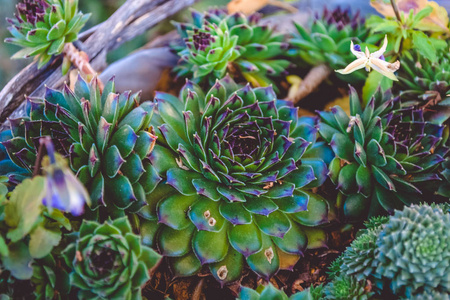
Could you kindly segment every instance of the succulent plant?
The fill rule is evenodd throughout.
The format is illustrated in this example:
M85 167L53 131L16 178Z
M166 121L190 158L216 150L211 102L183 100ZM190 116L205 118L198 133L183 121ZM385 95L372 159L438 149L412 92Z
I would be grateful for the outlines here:
M380 228L381 226L389 221L389 217L387 216L378 216L370 218L367 222L366 220L364 223L364 224L368 231L369 230L376 230ZM364 232L366 232L365 230Z
M35 288L34 292L37 300L46 299L67 299L70 290L69 277L68 273L60 267L58 267L56 262L52 255L48 255L40 260L33 261L33 274L31 281Z
M297 110L284 101L278 101L272 87L251 89L249 84L240 89L227 77L216 83L206 95L197 85L189 81L182 90L179 98L163 93L156 94L157 112L151 121L160 124L157 143L150 157L153 167L164 180L147 198L150 204L139 213L148 220L141 232L147 243L159 249L163 255L168 257L175 274L179 276L188 276L195 273L204 265L208 265L213 275L223 284L239 278L245 257L252 270L266 278L272 277L280 267L290 267L282 263L285 257L299 257L307 247L309 238L320 240L313 245L321 246L324 238L321 230L308 228L329 222L328 215L333 212L327 201L319 195L311 192L311 188L320 186L326 179L327 168L323 158L329 161L332 156L331 151L321 142L316 142L316 130L310 119L298 119Z
M69 245L63 253L66 263L72 270L70 276L71 284L78 289L78 298L83 299L99 298L104 299L141 299L141 287L149 280L149 272L159 261L161 257L151 248L141 245L140 237L132 233L131 225L126 217L122 217L110 222L100 223L84 220L80 228L79 236L76 242Z
M153 134L149 124L152 117L154 104L150 102L140 103L139 94L130 95L130 91L119 95L114 93L114 79L110 80L101 94L95 78L89 86L80 76L73 91L66 85L63 92L47 88L44 99L28 99L28 117L11 120L11 127L14 138L3 143L12 161L32 172L39 146L39 138L43 136L51 136L57 152L69 157L71 169L76 173L81 182L85 184L90 194L93 209L105 204L111 216L122 213L124 209L131 212L138 211L145 203L145 194L151 191L155 172L148 159L156 138Z
M441 124L447 120L450 116L450 98L448 95L450 91L450 54L446 51L442 51L438 57L437 61L433 62L416 52L405 52L401 59L401 68L399 71L399 77L400 83L399 88L402 101L403 101L426 108L426 116L429 121L436 123Z
M250 300L269 299L273 299L286 300L290 299L285 293L285 292L275 287L270 283L266 285L261 285L255 290L245 287L242 286L238 297L237 300Z
M204 13L192 11L193 23L174 23L179 33L186 43L182 46L173 46L175 50L181 58L180 63L175 69L179 76L190 77L197 83L207 79L212 86L216 79L222 79L228 71L235 78L241 75L249 82L256 86L267 86L273 83L268 77L279 77L290 64L287 60L277 58L284 53L289 44L283 43L283 36L274 32L270 26L259 24L260 16L256 14L247 17L241 13L227 14L226 10L215 9Z
M89 18L90 14L85 15L78 11L78 0L24 0L16 6L17 10L14 19L6 19L11 25L8 29L14 38L6 38L4 42L15 44L25 48L15 54L12 58L26 58L36 56L39 60L38 68L40 68L49 62L52 56L61 54L65 44L77 40L78 34Z
M316 15L311 26L310 32L299 24L295 24L296 28L298 32L290 42L292 46L288 53L294 59L299 60L301 64L313 66L321 64L326 64L332 69L340 69L345 67L348 63L354 59L353 55L349 51L351 41L360 45L368 45L375 44L384 36L380 35L375 35L369 36L369 32L365 25L365 19L361 16L359 11L352 15L350 8L345 10L339 7L330 12L325 6L322 16ZM358 80L365 80L366 75L358 72L349 77ZM336 74L346 81L350 78Z
M333 107L330 112L319 112L322 120L319 130L324 139L329 142L336 156L329 166L331 179L342 193L346 195L343 206L344 214L351 219L363 218L368 212L370 216L379 214L384 210L392 213L394 209L431 199L423 196L420 186L439 180L439 166L447 154L449 149L445 146L446 138L444 134L445 126L434 124L424 120L422 109L411 106L402 106L398 97L393 98L389 90L382 94L379 90L363 110L356 91L351 87L350 94L351 117L338 106Z
M328 272L327 270L328 277L331 281L332 280L340 275L341 271L341 266L343 262L343 255L341 255L332 261L328 267Z
M444 293L436 292L432 291L431 293L424 293L410 296L410 297L403 299L414 300L450 300L450 296L449 293Z
M240 293L237 300L267 300L271 299L282 300L319 300L323 299L323 287L324 286L320 285L316 287L311 286L311 287L301 292L296 293L288 297L285 292L276 288L270 283L266 285L261 285L255 290L245 287L241 287Z
M390 286L395 295L409 297L414 294L431 293L450 293L450 231L450 214L444 212L438 207L433 208L427 205L406 207L401 211L395 211L394 215L390 217L390 221L384 226L377 241L376 255L379 262L376 272L377 276L381 276L386 279L386 285Z
M449 201L447 200L450 199L450 157L446 157L444 161L441 164L442 167L440 173L441 181L435 185L429 187L432 192L436 195L437 200Z
M371 291L371 287L365 280L359 281L354 277L350 277L341 275L337 277L332 281L324 287L323 292L326 300L347 300L345 299L363 300L370 299L375 293Z
M370 229L355 239L341 257L340 273L350 277L354 277L357 281L362 281L368 278L375 270L378 263L375 256L376 242L381 228L376 229Z
M10 130L4 130L6 131L0 132L0 176L4 176L13 177L10 180L14 182L21 181L22 175L28 172L22 168L18 166L10 159L5 147L1 143L11 139L13 137Z

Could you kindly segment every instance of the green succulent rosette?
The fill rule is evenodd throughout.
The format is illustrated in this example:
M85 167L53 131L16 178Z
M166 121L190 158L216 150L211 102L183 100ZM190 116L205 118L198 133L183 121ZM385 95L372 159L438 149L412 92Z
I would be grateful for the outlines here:
M174 46L174 49L180 57L180 62L175 71L179 77L187 77L198 83L205 80L213 85L216 79L223 78L228 71L235 79L241 75L249 82L256 86L268 86L274 83L269 77L279 77L290 64L288 60L278 59L289 46L283 40L283 35L275 33L273 29L267 25L259 24L260 16L256 14L247 17L243 13L228 14L225 10L216 9L203 13L192 11L193 23L174 23L179 33L184 40L184 46Z
M449 293L444 293L434 292L434 291L430 293L425 293L414 295L410 296L412 297L405 298L403 299L414 300L450 300L450 296Z
M11 58L27 58L35 56L39 59L38 69L49 62L52 56L61 54L65 44L77 40L78 34L89 18L90 14L85 15L78 11L78 0L24 0L16 6L17 10L15 18L6 20L13 26L7 28L14 37L5 39L5 42L24 47Z
M351 116L349 116L338 106L333 107L330 112L319 112L322 121L319 126L319 132L330 145L336 156L329 166L330 171L329 176L333 182L341 192L342 205L344 213L350 219L362 219L368 214L372 216L380 214L385 210L391 213L396 209L400 209L405 205L432 200L423 193L424 186L431 182L440 180L439 173L440 164L448 154L449 149L445 145L445 126L431 123L425 120L421 109L413 106L403 106L398 97L393 98L391 92L381 93L379 90L363 110L356 91L351 87L350 92L350 106Z
M92 209L105 205L111 217L121 215L123 211L136 212L146 204L145 195L153 190L155 173L148 159L156 138L151 132L150 123L153 113L153 102L140 102L139 94L124 93L116 94L113 78L109 81L101 93L95 78L89 85L79 76L73 91L66 85L62 92L47 88L44 99L27 99L28 117L11 120L11 130L13 138L3 143L12 161L32 173L39 146L39 137L50 136L57 152L69 158L70 166L80 180L88 189L92 202Z
M76 242L69 245L63 253L66 263L73 270L70 274L71 284L78 289L78 299L141 299L141 288L149 279L149 270L156 266L161 258L155 251L148 247L141 245L140 237L132 232L132 228L126 217L102 224L90 221L83 221L79 232L79 236Z
M362 300L367 300L371 298L375 293L371 291L371 290L366 281L367 280L359 281L354 277L350 277L341 275L337 277L323 288L324 299L331 300L343 300L347 299Z
M34 287L34 294L38 300L45 299L67 299L71 288L70 283L69 274L57 264L53 256L50 254L43 258L34 261L32 266L33 268L33 276L31 277L31 281Z
M252 270L264 278L268 278L275 274L280 267L293 267L284 263L286 257L299 257L308 246L308 238L312 241L309 247L321 247L325 238L322 231L314 227L328 222L333 210L324 198L311 192L312 188L320 186L326 179L327 167L322 158L331 159L331 151L321 142L316 142L316 129L310 120L298 119L297 110L284 101L278 101L272 87L251 89L249 85L239 89L231 78L227 77L216 83L206 95L197 85L189 81L182 90L179 98L161 93L156 94L157 112L151 121L160 124L157 143L150 157L152 165L163 181L147 198L149 205L139 213L145 220L140 231L147 243L159 249L161 254L167 257L176 276L189 276L199 271L202 265L207 265L216 279L223 284L240 278L245 258Z
M441 124L445 122L450 116L450 97L448 96L450 92L450 54L447 50L439 53L437 61L433 62L421 55L416 51L404 53L401 58L401 67L399 71L399 84L400 94L402 101L419 106L426 107L426 116L428 120L434 123Z
M301 292L299 292L288 297L285 292L281 290L276 288L270 283L266 285L261 285L255 290L242 286L237 300L267 300L271 299L282 300L318 300L323 299L323 287L324 286L320 285L316 287L311 287Z
M418 294L442 293L443 294L450 294L450 241L450 214L443 212L441 208L425 205L405 207L403 211L395 211L394 215L390 217L390 221L384 226L377 241L376 255L379 262L376 271L376 277L385 279L385 287L389 286L395 295L409 297Z
M365 19L361 16L359 11L352 13L350 9L342 9L340 6L330 12L325 6L321 17L317 14L314 18L309 30L298 24L295 24L297 31L294 36L290 41L291 47L288 52L289 56L301 65L314 66L325 64L335 70L345 68L349 62L353 61L354 57L349 50L351 41L358 45L362 46L375 44L383 37L380 35L373 35L369 36L369 31L365 25ZM367 75L361 72L357 72L349 76L343 76L336 74L340 78L346 81L350 80L363 81L366 79Z

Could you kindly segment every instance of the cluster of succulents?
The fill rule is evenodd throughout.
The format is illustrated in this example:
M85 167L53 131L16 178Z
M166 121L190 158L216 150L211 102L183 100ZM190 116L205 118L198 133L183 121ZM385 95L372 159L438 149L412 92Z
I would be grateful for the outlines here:
M38 67L40 68L49 62L53 55L62 54L65 44L77 40L79 31L81 30L89 18L90 14L85 15L78 11L78 0L25 0L16 5L17 11L14 19L6 19L12 26L8 28L13 37L5 39L5 42L15 44L24 48L16 53L12 58L26 58L35 56L39 59L39 63Z
M414 299L448 299L450 288L450 157L448 119L449 54L442 47L444 40L415 30L430 13L430 7L397 21L385 20L392 28L375 27L358 13L338 8L315 17L309 29L296 24L297 33L293 38L262 22L259 14L228 13L225 9L213 9L203 13L192 11L192 23L174 23L183 41L171 47L181 59L173 72L187 80L184 86L173 85L179 96L156 91L154 101L141 101L140 93L116 92L114 78L104 84L84 73L60 91L46 86L44 97L26 97L26 116L9 120L10 128L0 134L0 292L15 298L27 298L16 290L19 281L31 287L36 299L140 299L146 297L144 288L161 261L166 265L155 278L159 283L167 271L177 278L209 273L222 288L241 279L245 273L255 282L268 281L281 270L297 271L299 261L308 250L326 247L330 230L339 235L356 223L355 229L371 216L344 252L329 267L327 284L322 278L303 291L292 295L263 282L256 290L241 286L239 299L371 299L380 296ZM65 45L74 41L89 16L78 12L78 0L22 0L9 30L14 37L6 41L25 47L13 57L38 56L40 68L56 54L68 54ZM283 77L293 61L301 68L323 66L328 70L337 69L338 78L359 84L350 88L347 111L339 105L317 113L317 117L303 116L290 101L278 99L286 90ZM427 42L423 49L407 53L399 48L413 49L405 37L393 46L392 41L400 24L406 24L409 38ZM355 70L377 70L377 78ZM385 84L381 77L396 82L397 74L401 82Z
M333 107L330 112L325 111L319 113L322 121L319 126L319 132L324 139L329 142L336 156L329 166L331 179L344 196L343 205L344 214L352 219L359 218L365 215L375 216L383 209L391 213L395 209L399 209L403 206L421 202L426 200L420 186L427 182L440 180L439 173L439 167L448 153L446 127L425 120L423 110L414 106L403 105L398 97L394 97L390 91L383 93L378 91L363 110L356 89L350 88L350 116L339 106Z
M448 229L450 222L450 214L447 205L429 205L424 204L406 207L402 210L396 210L394 215L381 221L379 219L374 222L377 226L363 230L362 233L338 259L340 267L333 270L338 277L343 276L359 281L370 280L375 286L376 292L388 292L398 297L407 297L407 299L426 299L432 295L439 299L450 293L450 280L449 276L450 262L450 255L448 247L450 240Z
M316 66L320 64L325 64L333 69L339 69L345 67L352 58L352 54L348 51L351 42L360 45L374 45L381 39L382 35L369 35L369 31L365 26L365 18L361 15L359 11L353 14L349 8L344 10L339 7L334 10L330 11L325 7L321 16L316 15L309 30L296 23L297 34L290 42L292 46L289 52L289 56L303 64L311 66ZM346 80L365 80L366 76L362 73L355 73L354 78L340 77Z
M175 23L177 29L184 42L183 46L173 46L180 58L181 63L174 69L179 77L189 77L196 82L206 81L213 85L216 79L222 79L228 72L236 77L241 76L247 81L257 86L267 86L273 83L270 78L278 77L284 73L290 62L279 58L287 49L288 44L284 42L284 36L277 33L268 25L260 24L260 17L257 13L249 16L240 13L228 14L225 9L214 9L204 13L192 11L193 23Z
M154 104L150 102L140 103L139 93L133 94L127 92L116 95L113 78L108 82L101 94L96 79L89 84L79 76L73 91L66 85L62 92L47 88L44 99L28 99L28 117L11 120L11 130L13 138L3 143L13 161L18 165L32 172L39 146L38 141L42 136L50 136L58 152L69 158L70 166L81 181L87 186L92 202L91 208L95 208L105 205L110 214L120 215L124 210L137 211L146 204L145 195L153 189L151 183L157 176L148 158L156 139L150 127Z
M325 159L331 160L331 151L321 142L316 142L316 130L309 121L297 118L297 109L282 101L278 102L272 88L252 88L248 85L240 88L228 77L216 83L206 95L197 85L189 81L182 90L179 98L168 94L158 93L156 97L157 112L151 121L160 124L157 143L149 158L153 167L157 172L156 181L163 180L147 198L149 205L139 212L146 222L154 223L143 237L170 259L171 265L176 275L185 276L194 274L205 264L209 265L212 273L219 281L225 283L239 278L245 257L251 268L262 277L269 278L276 273L281 265L282 252L299 257L308 248L308 227L328 223L332 206L319 195L312 192L312 188L318 187L326 180L327 164L316 153L321 153Z

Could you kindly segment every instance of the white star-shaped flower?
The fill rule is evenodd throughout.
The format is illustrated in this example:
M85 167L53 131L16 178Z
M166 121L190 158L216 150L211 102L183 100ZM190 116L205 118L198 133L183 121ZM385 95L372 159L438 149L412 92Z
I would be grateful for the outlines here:
M385 36L383 46L377 51L370 53L369 49L366 47L364 52L356 50L352 40L350 49L353 54L358 58L351 63L344 69L337 70L335 71L341 74L349 74L357 70L364 68L369 72L372 69L391 79L391 80L398 81L397 77L393 74L400 68L400 62L397 60L396 62L392 63L385 61L383 55L386 50L387 46L387 36Z

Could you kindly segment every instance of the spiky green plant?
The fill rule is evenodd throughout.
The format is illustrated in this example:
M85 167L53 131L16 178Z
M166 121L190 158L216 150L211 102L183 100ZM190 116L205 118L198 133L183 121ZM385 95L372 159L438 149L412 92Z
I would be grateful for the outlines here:
M427 113L426 118L435 123L441 124L447 120L450 116L450 98L448 95L450 92L450 55L448 51L440 51L437 61L433 62L426 58L416 51L412 52L405 52L401 59L401 67L399 71L399 77L400 83L399 88L402 101L408 102L415 105L425 107Z
M355 277L357 281L362 281L369 277L375 270L378 263L375 256L376 241L381 230L379 227L378 229L370 229L354 240L341 257L340 273L351 277Z
M290 41L293 47L289 50L289 54L294 60L298 60L302 64L313 66L324 64L335 70L343 68L351 61L355 59L349 51L351 41L359 45L365 45L376 44L382 36L378 35L369 36L369 32L365 25L365 19L361 16L359 10L353 15L349 9L344 10L339 7L330 12L325 6L322 15L316 15L309 30L298 24L295 24L297 31L296 35ZM366 75L358 72L353 74L352 78L358 80L365 80ZM341 79L349 80L348 76Z
M381 226L389 221L389 217L387 216L377 216L371 218L367 221L364 222L364 224L368 231L369 230L378 230ZM364 232L366 232L365 230Z
M390 217L390 221L384 226L377 241L376 255L379 262L376 272L377 277L381 276L386 279L386 287L389 286L396 295L408 297L415 294L423 293L428 294L432 292L439 293L450 293L450 230L450 214L444 212L439 208L426 205L406 207L401 211L395 211L394 215Z
M69 245L63 253L66 263L72 270L70 277L72 285L79 289L78 294L79 299L141 299L141 287L149 280L149 270L156 266L161 257L151 248L141 245L140 237L134 234L127 218L123 217L103 224L90 221L83 221L79 232L79 236L76 242Z
M222 79L228 71L235 78L242 75L246 80L256 86L267 86L273 83L269 77L279 77L290 64L287 60L279 59L289 45L283 42L283 36L274 32L270 26L259 24L260 16L256 14L247 17L243 13L228 14L225 10L216 9L203 13L192 11L193 23L174 23L185 44L184 46L173 46L175 50L181 58L180 63L175 69L179 77L189 77L197 83L206 79L212 86L216 79Z
M67 85L62 92L47 88L44 99L28 99L28 117L11 120L11 128L14 138L3 143L11 159L18 165L32 172L39 146L38 139L43 136L51 136L57 152L69 157L71 167L81 181L87 186L92 202L92 209L104 204L113 216L120 215L123 210L138 211L145 203L145 194L153 191L155 172L148 159L156 138L151 132L150 123L153 113L153 103L147 102L140 103L139 94L130 95L130 91L119 95L115 93L114 80L110 80L101 94L95 78L89 86L80 76L73 92Z
M47 256L39 260L33 261L33 274L31 281L35 288L34 293L37 300L46 299L67 299L70 290L69 275L65 270L58 266L53 256L48 254Z
M325 296L325 299L334 300L344 300L349 299L360 300L364 300L371 299L369 298L375 294L372 292L370 286L365 280L359 281L354 277L350 277L342 275L337 277L332 281L324 287L323 292Z
M24 48L15 54L12 58L27 58L35 56L39 59L38 69L49 62L52 56L61 54L65 44L77 40L78 34L89 18L90 14L85 15L78 11L78 0L24 0L16 6L17 10L14 19L6 19L12 26L7 28L14 37L5 39L5 42L17 45Z
M252 88L248 85L240 89L227 77L214 85L206 95L198 86L189 81L182 90L179 98L161 92L156 95L157 108L153 121L159 124L158 142L150 156L153 167L164 180L147 198L150 205L141 211L141 215L148 220L143 226L142 234L148 243L159 248L162 254L168 257L175 275L186 276L196 273L203 265L208 265L212 273L222 284L240 278L245 257L252 270L267 279L277 272L284 257L301 255L307 246L308 235L319 235L319 242L324 239L322 231L307 228L328 222L331 207L325 199L311 192L311 188L320 186L326 179L327 165L322 159L331 160L331 151L321 142L316 143L316 129L312 124L298 118L297 110L284 101L278 101L272 88Z
M344 212L347 217L355 219L364 217L368 213L372 215L376 215L384 210L391 212L396 208L428 200L423 197L420 186L431 181L439 181L439 164L443 161L449 150L445 145L444 126L430 123L423 118L423 110L410 106L402 106L398 97L393 98L391 92L381 93L379 90L363 110L356 91L351 87L350 92L350 100L351 116L349 116L338 106L333 107L330 112L320 112L321 122L319 131L325 140L329 142L336 156L329 166L331 179L343 194L347 195L343 205Z

